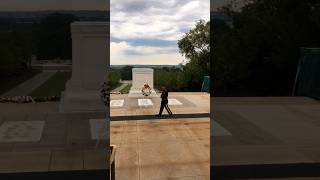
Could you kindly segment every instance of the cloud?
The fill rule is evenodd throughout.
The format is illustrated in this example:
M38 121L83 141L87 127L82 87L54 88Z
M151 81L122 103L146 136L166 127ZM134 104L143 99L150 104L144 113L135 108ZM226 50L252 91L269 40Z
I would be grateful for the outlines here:
M165 64L169 64L173 65L178 64L186 60L178 53L176 48L172 47L164 47L142 46L133 46L128 43L129 42L122 41L120 42L111 42L110 45L111 50L110 54L111 60L111 64L123 65L124 64L156 64L161 65L159 64L163 64L164 61L168 62L166 63Z
M137 47L133 53L133 51L129 51L128 63L130 63L130 59L139 55L143 60L142 56L148 48L154 54L147 53L148 56L159 57L159 53L163 58L166 54L164 52L168 52L168 58L164 58L163 64L173 63L172 57L176 59L173 61L178 64L181 60L181 56L178 51L177 42L188 31L201 19L209 20L210 14L210 2L207 0L168 0L164 1L154 0L111 0L111 21L110 26L112 43L126 42L126 45L130 46L130 48ZM150 59L146 62L140 60L140 64L152 62L154 61ZM116 60L110 60L116 64Z
M182 36L185 31L181 31L193 26L195 22L201 19L209 20L209 2L205 0L196 0L190 1L186 0L182 1L173 0L169 1L165 1L129 0L111 0L111 36L117 38L124 38L128 39L133 38L151 38L171 40L176 40ZM136 6L132 6L132 4L136 4ZM143 4L142 6L138 6L139 4Z

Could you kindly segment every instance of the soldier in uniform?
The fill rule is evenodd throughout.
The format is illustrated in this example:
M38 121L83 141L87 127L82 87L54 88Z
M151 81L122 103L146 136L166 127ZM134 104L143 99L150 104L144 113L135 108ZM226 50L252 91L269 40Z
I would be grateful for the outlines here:
M162 113L164 108L166 108L166 109L169 114L169 116L170 118L173 114L170 109L168 105L168 92L166 88L164 87L162 87L161 90L162 90L161 95L161 103L160 110L158 115L155 116L160 117L161 117Z

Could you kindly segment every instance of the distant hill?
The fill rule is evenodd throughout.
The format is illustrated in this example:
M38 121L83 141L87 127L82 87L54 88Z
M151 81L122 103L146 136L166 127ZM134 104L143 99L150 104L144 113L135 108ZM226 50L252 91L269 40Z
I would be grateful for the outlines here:
M53 13L70 14L71 14L77 17L81 20L86 21L110 21L110 13L107 11L93 11L81 10L77 11L67 10L63 10L61 11L14 11L10 12L4 11L0 11L0 20L9 20L7 19L13 20L16 22L21 22L19 23L28 22L33 22L38 21L46 16Z

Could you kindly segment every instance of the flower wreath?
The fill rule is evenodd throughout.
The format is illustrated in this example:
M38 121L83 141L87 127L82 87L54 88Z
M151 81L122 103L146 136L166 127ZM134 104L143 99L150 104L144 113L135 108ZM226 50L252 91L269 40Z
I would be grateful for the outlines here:
M147 96L149 96L151 93L151 88L146 82L142 88L141 93L142 91L142 95Z

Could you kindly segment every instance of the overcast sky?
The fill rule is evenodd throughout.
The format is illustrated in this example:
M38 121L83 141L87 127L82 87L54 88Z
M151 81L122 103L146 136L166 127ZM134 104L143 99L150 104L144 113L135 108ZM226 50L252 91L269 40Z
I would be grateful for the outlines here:
M50 10L108 10L109 8L109 4L110 0L0 0L0 11L29 11Z
M183 62L184 59L178 51L177 41L196 24L195 23L201 19L209 20L210 16L210 0L122 0L111 0L110 10L111 16L111 21L110 25L111 31L111 64L167 64L175 65Z

